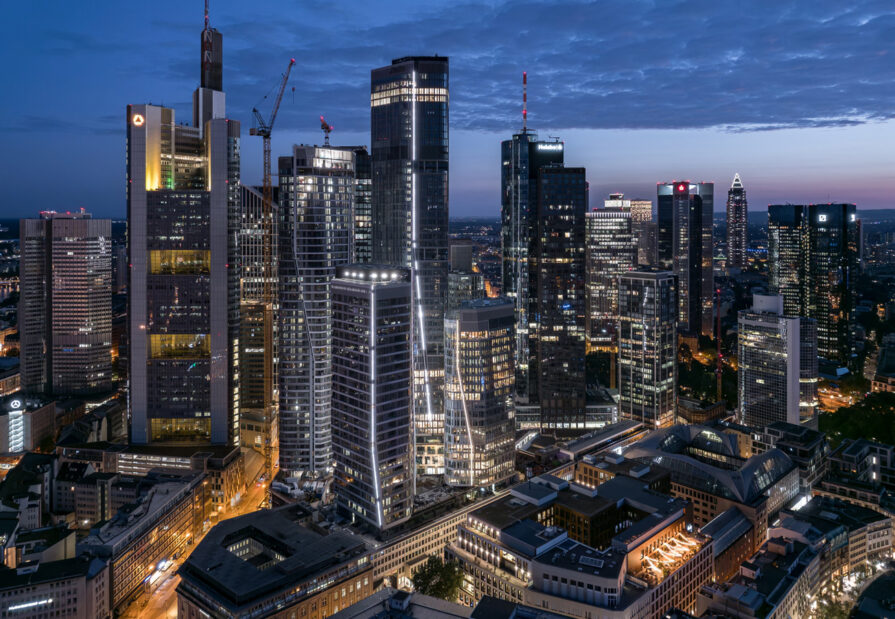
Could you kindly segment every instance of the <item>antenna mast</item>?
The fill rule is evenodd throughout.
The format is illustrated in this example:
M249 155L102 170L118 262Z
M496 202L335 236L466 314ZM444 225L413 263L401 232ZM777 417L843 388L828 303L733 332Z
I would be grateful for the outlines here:
M523 106L522 110L523 124L523 133L527 132L527 72L523 70Z

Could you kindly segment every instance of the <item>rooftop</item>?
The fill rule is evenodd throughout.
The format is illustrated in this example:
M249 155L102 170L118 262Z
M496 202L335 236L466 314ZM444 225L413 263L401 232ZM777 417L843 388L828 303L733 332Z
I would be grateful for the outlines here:
M99 559L82 556L77 558L41 563L34 566L22 566L18 569L0 568L0 589L12 589L80 577L91 577L104 568L105 562Z
M331 616L331 619L450 619L469 617L474 609L416 592L411 593L387 587Z

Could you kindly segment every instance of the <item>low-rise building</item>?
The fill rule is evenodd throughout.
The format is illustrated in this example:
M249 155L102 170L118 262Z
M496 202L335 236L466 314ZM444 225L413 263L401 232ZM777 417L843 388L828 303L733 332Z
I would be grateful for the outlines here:
M33 619L52 617L69 617L75 619L107 619L112 616L109 594L109 569L107 563L99 559L87 557L80 557L57 561L25 563L16 569L0 568L0 616Z
M732 578L738 573L740 565L753 554L756 545L754 524L736 507L730 507L700 529L701 533L711 538L713 542L714 582L726 582Z
M333 615L331 619L463 619L469 617L474 612L472 608L415 592L402 591L386 587L346 608Z
M28 396L21 390L12 394L0 398L0 453L6 454L21 453L35 450L43 443L53 438L55 433L55 402Z
M877 511L895 519L895 446L875 442L864 439L845 439L838 447L829 454L828 473L813 490L814 494L838 499Z
M825 434L802 425L798 425L784 422L775 422L753 433L752 449L754 454L760 454L775 448L781 450L795 463L799 470L801 491L807 494L817 485L826 472L828 447Z
M297 504L271 510L264 510L221 522L209 531L180 568L181 583L178 587L178 616L184 619L262 617L299 617L309 619L323 619L368 597L373 593L373 571L366 543L358 536L345 532L327 533L311 525L310 513Z

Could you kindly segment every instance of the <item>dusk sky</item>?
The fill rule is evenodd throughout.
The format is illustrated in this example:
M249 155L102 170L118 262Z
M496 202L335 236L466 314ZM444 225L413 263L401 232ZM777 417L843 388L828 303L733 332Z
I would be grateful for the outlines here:
M751 211L763 211L769 202L857 202L859 209L895 207L895 7L890 0L869 2L753 0L546 2L528 1L444 2L411 0L258 2L211 0L211 24L224 35L224 81L229 117L243 121L242 181L260 184L261 139L248 136L253 105L269 113L271 92L292 56L297 60L273 135L273 155L286 154L292 143L321 143L320 114L336 127L332 139L335 144L368 144L370 70L401 56L438 54L450 57L450 216L499 215L499 143L521 127L521 73L529 71L529 126L566 142L566 164L586 167L594 206L611 190L655 200L655 182L677 179L715 181L718 211L734 173L739 172L747 189ZM176 108L178 120L189 121L192 92L198 83L203 0L142 2L95 1L6 2L0 34L0 49L4 78L0 94L0 123L3 194L0 217L29 217L44 209L68 210L83 206L100 216L125 217L125 106L146 101Z

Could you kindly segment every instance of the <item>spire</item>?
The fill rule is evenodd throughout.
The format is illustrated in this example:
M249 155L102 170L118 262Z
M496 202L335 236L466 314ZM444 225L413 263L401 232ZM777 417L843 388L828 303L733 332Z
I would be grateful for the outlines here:
M200 86L206 88L217 91L223 91L222 84L222 36L218 31L210 27L209 16L209 0L205 0L204 27L201 33L201 75Z
M204 30L209 30L209 0L205 0L204 19Z
M523 106L522 110L523 122L523 133L527 131L527 72L523 70Z
M743 186L742 182L738 173L735 173L735 174L731 187L731 189L741 189L744 187Z

